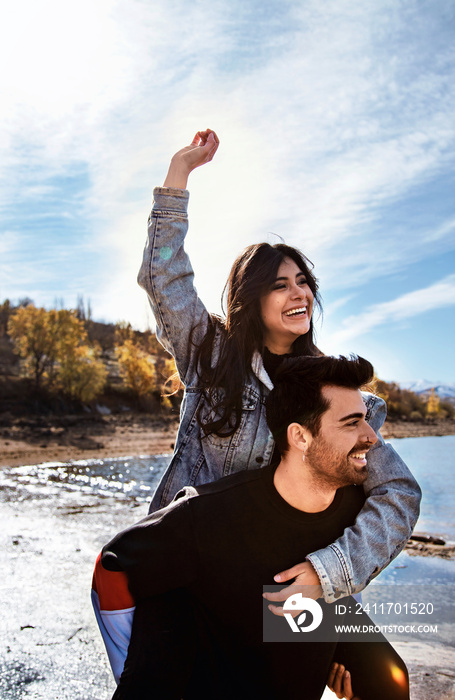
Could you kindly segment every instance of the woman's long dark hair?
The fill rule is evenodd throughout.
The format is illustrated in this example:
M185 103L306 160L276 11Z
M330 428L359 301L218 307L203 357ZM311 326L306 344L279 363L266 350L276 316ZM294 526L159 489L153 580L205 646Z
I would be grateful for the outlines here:
M313 264L297 249L281 243L273 245L262 243L249 246L242 252L233 265L222 296L227 297L226 316L225 320L213 315L207 332L196 353L200 379L211 408L209 415L202 416L200 409L196 418L206 434L215 434L221 437L228 437L238 429L241 419L243 387L252 373L251 363L255 350L262 355L264 350L264 327L261 316L260 300L276 280L279 267L286 257L292 259L304 274L314 297L314 305L321 308L317 282L312 270ZM314 341L313 320L311 319L309 332L298 337L293 345L293 352L308 355L321 355ZM214 342L218 329L222 329L219 355L212 366Z

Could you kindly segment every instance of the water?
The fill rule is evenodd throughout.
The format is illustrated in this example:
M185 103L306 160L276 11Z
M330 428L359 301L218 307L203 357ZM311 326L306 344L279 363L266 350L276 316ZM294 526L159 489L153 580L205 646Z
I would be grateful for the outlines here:
M7 500L12 488L17 499L17 487L21 488L21 498L45 498L62 490L89 493L100 496L111 495L140 502L149 501L170 459L170 455L161 455L76 461L67 463L54 462L0 470L0 500ZM455 498L455 436L394 439L390 442L411 469L422 487L423 495L421 513L416 529L423 532L441 536L445 539L455 541L455 519L453 515L453 505Z
M396 439L389 441L409 467L422 488L421 512L415 528L419 532L439 536L448 541L455 541L455 522L453 505L455 497L455 436L442 436ZM381 584L426 585L430 582L435 585L455 584L455 561L432 557L412 556L403 551L377 578L376 582Z
M119 458L75 461L68 463L54 462L0 470L0 501L38 499L45 499L65 493L75 495L79 492L101 498L115 495L116 499L127 502L148 503L170 459L170 455ZM455 470L454 466L455 436L394 439L390 442L412 470L422 488L423 494L421 511L416 530L455 541L455 520L453 516L453 505L455 498ZM423 583L429 580L436 584L446 584L455 582L455 561L411 556L403 552L377 579L382 583Z
M419 483L423 493L420 517L416 526L417 531L440 536L447 540L455 541L455 520L454 516L455 484L455 436L444 436L440 437L429 437L409 438L390 440L392 445L409 467Z
M90 494L101 497L115 495L117 499L132 500L140 503L149 502L170 460L170 455L160 455L151 457L146 456L74 461L68 463L52 462L4 469L0 470L0 501L14 500L45 499L66 492Z

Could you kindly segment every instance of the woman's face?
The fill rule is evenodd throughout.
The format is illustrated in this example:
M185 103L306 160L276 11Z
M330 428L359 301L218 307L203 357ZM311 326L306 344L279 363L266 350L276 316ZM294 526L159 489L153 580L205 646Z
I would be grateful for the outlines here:
M305 274L291 258L286 257L279 267L276 280L271 286L270 291L263 295L260 300L261 316L265 329L264 334L264 344L272 352L276 354L283 354L291 351L293 342L300 336L309 332L314 297L307 283Z

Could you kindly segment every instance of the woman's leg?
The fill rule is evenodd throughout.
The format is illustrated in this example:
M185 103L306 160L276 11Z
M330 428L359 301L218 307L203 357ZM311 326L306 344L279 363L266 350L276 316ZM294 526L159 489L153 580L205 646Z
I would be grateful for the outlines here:
M180 700L183 696L191 674L195 656L198 646L198 635L191 604L183 591L174 591L138 603L134 615L131 638L123 673L112 700L149 700L153 698L161 700Z

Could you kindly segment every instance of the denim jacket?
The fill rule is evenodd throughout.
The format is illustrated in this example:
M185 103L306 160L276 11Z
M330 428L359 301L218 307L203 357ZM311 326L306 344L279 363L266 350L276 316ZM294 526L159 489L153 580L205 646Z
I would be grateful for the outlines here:
M194 274L184 247L184 239L188 228L187 209L189 191L170 188L155 188L154 203L149 220L148 237L138 281L147 293L157 324L156 334L163 347L172 354L185 389L181 407L180 422L174 454L149 507L151 512L168 504L179 490L186 485L194 486L215 480L236 471L261 467L270 463L274 442L266 422L264 401L273 385L265 370L259 352L253 358L253 375L244 387L241 422L236 432L227 438L203 434L196 417L199 408L208 415L210 408L207 399L199 384L195 353L207 329L209 316L193 285ZM359 592L401 551L410 535L418 517L421 492L411 473L396 452L378 434L378 441L368 454L368 478L364 486L367 499L353 526L331 545L307 556L320 577L325 601L331 602L340 597ZM367 420L377 433L386 418L386 407L383 400L371 394L365 394ZM214 340L212 364L216 362L223 330L219 328Z

